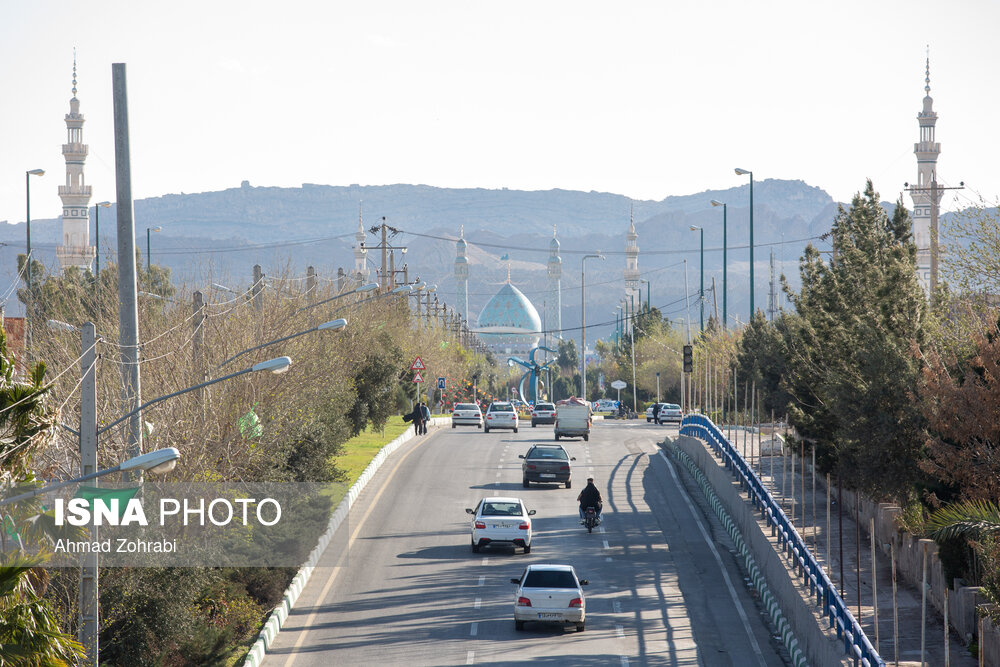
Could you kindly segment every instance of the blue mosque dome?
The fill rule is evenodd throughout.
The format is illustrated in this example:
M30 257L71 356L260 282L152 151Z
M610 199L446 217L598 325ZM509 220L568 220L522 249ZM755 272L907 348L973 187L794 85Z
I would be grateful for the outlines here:
M536 345L542 329L540 317L535 307L522 292L509 283L505 283L497 293L486 303L477 320L478 333L485 343L509 347L531 347Z

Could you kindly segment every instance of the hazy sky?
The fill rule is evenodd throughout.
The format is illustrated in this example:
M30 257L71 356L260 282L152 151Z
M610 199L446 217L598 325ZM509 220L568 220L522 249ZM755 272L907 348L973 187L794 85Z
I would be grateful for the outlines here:
M111 63L127 63L134 198L224 189L248 179L253 185L418 183L449 187L599 190L650 200L746 183L732 168L753 169L756 178L802 179L845 201L871 177L884 199L893 199L916 172L913 150L924 85L925 48L930 43L932 88L942 151L938 176L949 186L965 180L967 197L994 199L1000 191L997 55L995 40L1000 4L992 0L945 3L918 0L817 3L797 1L487 2L187 1L160 3L128 1L73 2L0 0L0 220L24 221L24 170L43 167L47 175L32 180L32 217L56 217L62 212L56 189L66 178L62 151L71 85L73 47L78 49L78 91L90 152L85 172L96 201L115 199ZM946 209L965 202L948 195Z

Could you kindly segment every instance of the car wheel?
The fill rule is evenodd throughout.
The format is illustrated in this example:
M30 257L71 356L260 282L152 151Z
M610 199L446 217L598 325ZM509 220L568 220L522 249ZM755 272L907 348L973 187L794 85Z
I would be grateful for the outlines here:
M554 437L556 441L559 441L560 437L560 434L556 433Z
M527 478L523 478L522 483L523 488L529 488L530 484L529 480Z
M516 426L513 430L514 433L517 433L518 432L518 428Z
M589 434L585 434L583 437L584 441L589 441Z
M472 541L471 545L471 549L473 553L479 553L480 549L480 545L479 545L474 541Z
M530 427L535 428L536 426L536 424L533 420Z
M489 427L484 427L484 433L489 433Z
M477 428L480 428L481 430L482 426L481 424L477 424Z
M568 489L572 487L572 482L569 480L567 480L564 487Z
M452 426L453 429L456 428L456 424L453 423Z
M653 419L647 418L647 423L650 423L652 420Z
M576 626L576 631L579 632L584 632L585 630L585 623L577 623Z
M525 621L515 620L515 631L523 631L524 627Z
M524 554L528 554L531 552L531 548L530 544L524 547Z

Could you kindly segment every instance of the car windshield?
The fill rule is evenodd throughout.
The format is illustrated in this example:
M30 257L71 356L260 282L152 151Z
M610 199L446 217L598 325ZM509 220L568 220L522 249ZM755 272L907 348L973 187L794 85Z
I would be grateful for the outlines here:
M512 404L492 404L490 410L490 411L495 412L513 412L514 410Z
M486 502L481 512L482 516L522 516L522 512L520 503L513 502Z
M567 460L568 458L567 454L562 448L548 447L533 447L529 452L526 458L537 459L550 459Z
M533 570L528 573L526 578L522 585L523 587L538 588L577 588L577 582L572 572L563 570Z
M555 406L552 404L546 404L542 403L544 404L538 404L535 409L542 410L554 410Z
M476 405L472 404L456 404L453 410L474 410L478 409Z

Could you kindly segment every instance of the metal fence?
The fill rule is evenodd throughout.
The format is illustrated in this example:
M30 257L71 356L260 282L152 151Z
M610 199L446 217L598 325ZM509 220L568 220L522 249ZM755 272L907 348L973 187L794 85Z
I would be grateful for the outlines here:
M726 466L737 478L742 488L748 492L750 500L771 528L772 537L777 536L779 545L785 555L793 560L796 573L803 577L803 583L808 585L817 605L821 605L825 616L843 644L845 652L859 664L867 667L884 666L885 662L878 654L830 580L780 506L771 495L756 472L726 438L720 429L707 417L695 414L684 417L680 430L681 435L696 437L707 441L720 456Z

